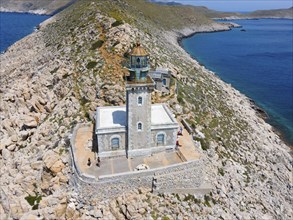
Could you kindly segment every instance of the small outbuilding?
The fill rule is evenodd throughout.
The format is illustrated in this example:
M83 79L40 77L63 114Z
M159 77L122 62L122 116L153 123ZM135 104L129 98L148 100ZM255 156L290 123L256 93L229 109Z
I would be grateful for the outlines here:
M156 71L150 71L149 73L150 77L154 80L155 84L155 89L161 91L161 92L169 94L170 92L171 76L171 72L166 68L159 67L154 70Z

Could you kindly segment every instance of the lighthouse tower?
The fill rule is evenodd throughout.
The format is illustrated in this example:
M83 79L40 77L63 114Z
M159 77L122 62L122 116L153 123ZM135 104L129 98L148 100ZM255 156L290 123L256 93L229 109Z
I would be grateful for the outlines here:
M151 148L152 141L151 132L151 94L154 89L154 81L148 76L149 68L149 55L142 46L138 43L134 48L130 54L130 60L129 71L130 75L126 79L126 101L127 133L127 145L128 147L127 152L128 156L136 156L142 154L147 148Z

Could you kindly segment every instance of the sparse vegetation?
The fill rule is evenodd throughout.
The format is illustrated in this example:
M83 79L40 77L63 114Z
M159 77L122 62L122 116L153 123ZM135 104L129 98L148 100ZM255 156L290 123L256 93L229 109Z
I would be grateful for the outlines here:
M104 43L104 41L103 40L99 40L97 41L94 43L93 43L91 48L92 50L96 50L96 49L101 47Z
M97 62L96 61L92 61L87 64L87 69L93 69L97 64Z
M39 209L38 208L39 204L42 199L42 196L37 194L36 196L28 195L30 196L25 197L26 201L31 205L33 210Z
M281 215L285 216L290 207L285 199L288 195L285 187L278 196L270 195L266 188L261 190L257 199L263 200L264 204L256 202L252 192L244 196L240 192L238 183L243 180L246 185L251 185L252 190L257 190L259 180L270 187L281 185L282 181L272 177L270 171L263 172L261 177L253 174L261 167L248 162L245 153L262 147L261 142L257 140L248 140L253 132L250 127L249 121L240 117L229 102L232 95L224 87L216 78L198 68L182 54L161 35L166 30L178 30L182 27L193 26L199 24L208 24L213 21L205 17L204 13L208 9L167 6L158 6L143 0L122 0L118 1L85 0L79 1L57 16L57 21L44 27L38 36L43 35L48 50L56 57L62 57L55 63L62 64L60 70L54 67L45 72L40 68L40 74L49 75L52 79L52 85L48 85L44 91L34 86L34 92L51 96L45 105L51 107L50 112L40 113L41 115L46 114L45 120L40 117L40 126L35 129L25 141L18 140L18 147L24 153L20 156L26 156L24 161L28 161L29 157L44 161L44 156L48 150L54 150L54 155L63 157L68 154L68 149L70 144L69 135L77 123L89 121L92 112L97 105L120 105L122 101L113 102L112 97L124 94L125 90L115 88L124 85L122 62L129 57L127 44L123 40L109 37L109 30L124 23L129 23L137 32L129 42L134 43L136 37L141 37L144 45L151 53L152 66L163 64L178 71L178 77L177 81L178 91L177 99L182 107L182 112L175 115L186 117L189 124L204 134L205 138L194 138L201 143L202 150L207 150L205 160L211 163L204 167L213 170L211 179L215 181L216 189L212 191L216 193L222 189L221 181L225 181L240 170L240 175L235 175L236 181L233 190L223 188L224 196L208 194L201 198L190 195L185 196L176 194L161 194L157 195L149 193L146 198L141 204L147 203L145 210L140 210L140 214L144 217L149 210L153 219L166 219L173 217L168 211L183 210L183 212L201 215L204 206L204 210L210 213L215 203L229 218L229 212L224 208L232 192L244 201L241 205L235 198L236 207L240 207L241 213L250 210L262 210L258 207L265 207L263 213L275 207L267 202L272 198L284 202L284 209ZM43 170L40 182L32 184L38 191L51 196L53 200L61 198L59 192L64 189L64 194L68 193L67 189L71 190L66 179L69 164L65 164L66 169L56 174L45 164L40 164ZM38 195L25 197L33 209L38 209L42 196ZM75 211L90 210L87 195L80 193L83 208ZM155 101L162 100L177 104L176 95L160 97ZM92 196L90 201L103 209L103 213L95 213L107 219L105 208ZM34 180L40 170L28 168L32 174L23 173ZM10 157L13 171L18 166L27 167L24 163L18 165L13 157ZM47 207L51 214L60 211L60 206L65 205L60 203L57 207ZM266 151L260 148L258 161L264 161L264 167L268 164L262 157ZM271 164L280 163L280 173L286 169L282 161L274 160ZM145 192L137 191L132 198L143 198ZM6 172L2 173L12 180L13 175L21 172ZM39 211L45 214L40 218L51 218L43 209ZM72 190L62 198L72 198ZM14 202L15 195L10 192L9 199ZM124 50L118 51L121 45L127 45ZM22 181L18 186L22 190L25 185ZM104 17L109 15L117 20L113 23L112 19ZM41 79L40 85L46 85L47 81ZM243 166L235 172L232 167ZM13 106L16 102L8 102L7 106ZM4 147L0 152L4 154L8 147ZM98 83L99 94L97 99L96 87ZM20 75L17 69L10 72ZM280 151L276 154L281 157L284 152ZM286 178L285 171L279 179ZM259 125L260 131L264 131L260 122ZM39 60L35 59L36 64L45 60ZM12 218L19 219L16 213ZM275 153L272 147L270 153ZM28 148L33 150L28 154ZM120 201L125 202L124 196ZM52 94L46 93L49 89ZM213 218L222 218L217 215ZM277 147L279 143L271 146ZM36 152L43 153L38 156ZM227 195L227 200L222 198ZM280 215L274 215L277 219Z
M225 173L223 168L218 168L218 173L222 176L224 176Z
M115 27L123 24L124 22L120 20L118 20L114 22L110 25L113 27Z

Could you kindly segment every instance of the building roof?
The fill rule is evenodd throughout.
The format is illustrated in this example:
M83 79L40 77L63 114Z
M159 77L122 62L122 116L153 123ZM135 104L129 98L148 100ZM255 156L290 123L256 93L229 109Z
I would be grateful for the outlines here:
M159 72L154 71L150 71L149 74L151 77L151 78L156 79L161 79L162 78L162 74Z
M167 108L165 105L161 104L155 104L151 106L151 123L152 125L169 124L177 123L171 113Z
M156 68L156 72L159 72L164 74L168 74L169 73L169 69L168 68L158 67Z
M96 124L97 122L97 128L105 128L122 127L126 126L126 110L125 106L119 107L114 106L111 106L107 107L99 107L97 110L97 119Z
M147 56L149 55L146 51L140 44L141 43L137 43L136 47L134 47L130 54L130 56Z
M127 119L126 121L127 116L126 111L126 106L109 106L105 107L99 107L97 108L96 121L96 129L118 128L126 127ZM169 109L163 104L155 104L151 106L151 125L157 126L162 125L168 125L172 124L177 123L175 119Z

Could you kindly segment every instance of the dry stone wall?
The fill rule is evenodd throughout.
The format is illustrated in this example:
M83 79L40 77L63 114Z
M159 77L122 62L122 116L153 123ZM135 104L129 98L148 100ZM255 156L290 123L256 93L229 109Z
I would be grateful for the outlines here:
M137 171L113 175L103 176L97 179L95 178L91 178L83 174L77 169L74 173L74 183L78 188L79 192L85 194L91 190L96 189L92 194L102 199L115 197L118 194L129 192L134 189L143 187L152 190L154 189L158 194L162 188L162 192L166 192L166 188L171 193L173 189L181 189L188 188L191 194L192 190L194 195L202 183L204 183L204 176L202 172L202 160L187 162L166 167L143 171ZM156 183L154 184L154 179Z

